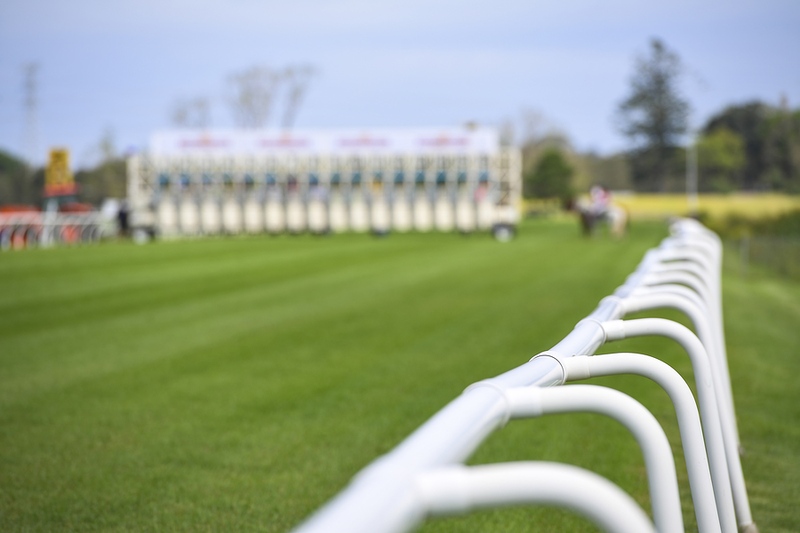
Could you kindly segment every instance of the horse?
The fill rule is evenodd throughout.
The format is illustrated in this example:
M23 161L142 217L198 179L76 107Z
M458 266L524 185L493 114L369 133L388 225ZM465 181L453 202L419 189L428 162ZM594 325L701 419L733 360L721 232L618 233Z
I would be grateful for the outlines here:
M607 223L611 234L614 238L621 238L625 235L628 225L628 213L621 207L614 204L609 204L604 211L598 212L586 199L582 199L575 203L575 208L579 216L582 231L584 236L589 237L593 234L596 227L600 224Z

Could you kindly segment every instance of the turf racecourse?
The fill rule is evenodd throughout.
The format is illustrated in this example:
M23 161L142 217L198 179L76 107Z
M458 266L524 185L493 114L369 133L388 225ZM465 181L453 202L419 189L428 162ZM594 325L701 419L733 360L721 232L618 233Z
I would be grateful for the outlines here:
M0 253L0 531L287 531L336 493L365 464L391 448L474 381L502 373L554 344L630 274L646 250L666 236L665 224L636 224L627 240L581 239L574 222L526 221L517 240L503 246L482 235L412 234L376 239L368 235L226 238L151 244L109 243L94 247ZM794 376L800 372L800 286L754 273L742 280L735 265L728 265L724 291L728 344L753 513L763 532L797 531L800 490L800 397ZM598 416L576 415L513 423L491 437L472 458L473 463L530 459L562 460L589 467L618 483L649 509L643 460L631 437L617 424ZM420 531L596 531L588 522L560 510L514 508L430 521ZM658 416L676 447L676 423L664 394L651 383L631 377L600 381L633 393ZM688 358L666 340L638 340L603 348L655 352L689 376ZM687 531L695 529L684 471L679 467Z

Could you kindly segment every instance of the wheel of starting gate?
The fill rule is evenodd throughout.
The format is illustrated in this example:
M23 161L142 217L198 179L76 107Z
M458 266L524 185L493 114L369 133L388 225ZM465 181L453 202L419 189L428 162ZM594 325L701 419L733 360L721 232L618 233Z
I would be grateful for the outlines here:
M135 243L140 245L148 243L151 239L151 234L146 229L138 228L133 231L132 238Z
M492 234L495 239L500 242L509 242L514 238L515 234L515 229L513 225L509 224L495 224L492 228Z

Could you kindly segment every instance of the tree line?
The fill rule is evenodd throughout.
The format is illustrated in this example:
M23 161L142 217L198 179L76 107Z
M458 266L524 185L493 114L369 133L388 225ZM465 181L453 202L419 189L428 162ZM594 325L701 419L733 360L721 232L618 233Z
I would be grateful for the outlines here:
M635 59L629 94L618 104L614 118L618 129L629 141L629 150L611 155L576 152L566 135L552 130L528 135L521 147L523 158L523 193L525 197L570 199L595 184L640 192L683 192L686 188L687 165L690 155L696 155L699 192L772 191L800 194L800 108L791 109L785 98L777 105L756 101L730 105L713 114L696 132L690 131L688 121L691 105L678 89L685 70L680 57L659 39L652 39L647 53ZM231 108L240 127L262 127L268 120L278 85L286 84L288 101L282 122L284 128L290 128L313 70L309 67L290 68L280 72L261 67L254 67L231 76ZM0 204L42 204L44 169L31 169L19 158L0 149ZM100 162L93 168L79 170L75 176L81 201L98 204L106 197L125 197L125 159L107 148ZM182 127L208 127L208 102L201 98L178 103L173 110L172 123Z
M0 206L12 204L38 207L42 207L45 202L44 196L45 168L30 168L22 159L0 149ZM126 194L126 160L123 156L116 155L105 158L92 168L78 170L74 175L78 190L76 200L98 206L107 198L124 198Z
M650 43L649 53L636 59L628 96L618 105L614 118L619 131L629 140L630 148L624 152L608 156L575 153L561 134L531 139L523 146L524 190L525 197L568 198L596 183L612 189L627 189L640 192L677 192L685 190L688 158L693 153L697 159L698 191L723 193L737 190L800 193L800 108L791 109L785 98L777 105L753 101L728 106L711 116L696 133L689 130L690 103L679 92L679 82L685 71L680 58L658 38Z

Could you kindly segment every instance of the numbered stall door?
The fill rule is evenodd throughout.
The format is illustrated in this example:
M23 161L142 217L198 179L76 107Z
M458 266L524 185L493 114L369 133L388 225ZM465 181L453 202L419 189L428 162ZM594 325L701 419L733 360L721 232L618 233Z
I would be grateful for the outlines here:
M433 215L430 201L424 192L419 192L415 195L413 208L414 224L414 228L418 231L426 232L431 230L433 226Z
M390 215L389 205L384 197L381 196L374 199L371 206L371 222L372 230L379 233L384 233L389 231L391 222Z
M476 226L476 211L474 202L470 198L468 194L462 194L457 198L456 205L456 226L459 231L464 232L471 232L475 230Z
M201 225L203 233L208 234L218 234L221 230L221 222L219 205L215 199L206 198L201 205Z
M331 198L329 209L329 220L330 230L334 232L343 232L349 230L347 210L347 205L341 196L338 195Z
M163 200L158 204L157 211L157 219L159 232L165 236L172 236L178 234L178 213L174 202L170 200Z
M395 231L404 232L411 230L413 225L412 222L412 210L406 196L398 194L395 198L392 208L392 227Z
M244 221L245 231L249 233L260 233L264 231L264 208L262 204L255 199L248 199L244 205Z
M291 198L287 201L286 210L286 222L287 230L293 233L298 233L303 232L306 228L306 213L303 204L299 198Z
M451 231L454 227L454 212L453 205L446 191L439 191L434 205L435 225L438 230L443 231Z
M495 207L493 203L487 199L484 199L477 204L477 225L479 229L485 230L491 228L495 221Z
M222 209L223 227L225 232L231 234L237 234L242 232L242 210L241 205L235 198L229 198L223 201Z
M188 235L194 235L200 232L200 216L197 203L189 199L184 199L180 205L180 223L181 233Z
M265 225L268 232L273 233L279 233L285 231L285 212L283 204L277 198L267 199L264 207Z
M363 195L359 193L355 193L351 198L349 209L350 230L357 232L365 232L369 230L370 224L368 206Z
M309 201L308 208L308 225L309 231L319 234L327 232L328 228L328 224L327 207L324 201L317 199L313 199Z

